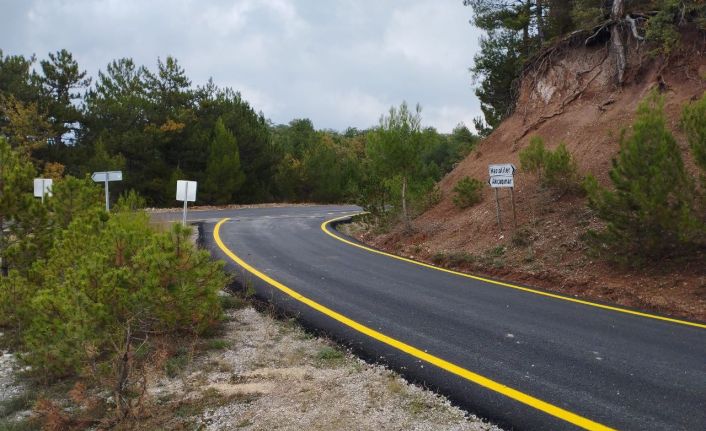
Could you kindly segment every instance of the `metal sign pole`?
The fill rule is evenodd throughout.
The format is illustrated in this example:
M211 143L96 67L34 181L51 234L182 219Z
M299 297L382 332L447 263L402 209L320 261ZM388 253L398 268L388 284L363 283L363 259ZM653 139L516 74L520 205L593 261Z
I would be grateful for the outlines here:
M513 220L514 228L516 231L517 227L517 222L516 211L514 195L514 187L511 187L510 190L512 206L513 216Z
M46 180L44 179L42 179L42 191L41 202L43 205L44 201L44 197L46 188L45 183Z
M105 181L105 197L106 211L108 212L110 211L109 200L109 176L110 175L106 174Z
M502 231L500 208L499 199L498 188L494 188L496 204L497 220L499 229Z
M188 181L187 183L186 181L185 186L183 213L183 218L182 222L183 226L186 226L187 213L188 195Z

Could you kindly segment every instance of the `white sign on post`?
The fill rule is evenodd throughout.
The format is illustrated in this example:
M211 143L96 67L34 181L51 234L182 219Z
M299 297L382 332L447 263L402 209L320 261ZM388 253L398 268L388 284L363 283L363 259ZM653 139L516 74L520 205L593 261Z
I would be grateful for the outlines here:
M196 199L197 182L195 181L178 180L177 183L176 196L176 200L183 201L194 202Z
M188 202L195 202L196 199L197 181L178 180L176 190L176 200L183 201L183 217L182 222L184 226L186 225L187 211L187 206Z
M489 177L500 176L513 176L516 169L515 164L494 164L489 166Z
M502 230L498 189L503 188L509 188L510 191L513 215L513 220L515 228L517 228L517 220L515 208L514 191L514 175L516 168L514 164L507 163L505 164L493 164L488 166L489 178L488 184L494 189L496 204L497 220L500 230Z
M489 181L490 186L493 188L510 188L514 187L514 176L492 176Z
M46 195L51 197L52 195L51 188L53 184L53 180L44 178L34 178L34 197L40 197L44 202L44 196Z
M112 181L122 181L122 171L106 171L104 172L94 172L92 175L92 180L95 182L104 182L105 186L106 211L110 211L109 200L109 190L108 183Z

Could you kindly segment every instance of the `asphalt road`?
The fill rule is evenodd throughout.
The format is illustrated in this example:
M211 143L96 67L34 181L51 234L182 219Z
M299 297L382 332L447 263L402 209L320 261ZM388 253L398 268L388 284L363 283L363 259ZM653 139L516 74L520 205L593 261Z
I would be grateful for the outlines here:
M439 390L465 408L509 428L558 430L563 429L690 430L706 430L706 326L695 326L616 311L494 284L428 268L356 247L336 239L320 228L323 221L357 211L355 207L317 206L253 209L192 213L190 219L206 219L204 237L215 256L223 258L242 283L253 286L260 297L299 317L303 322L346 343L363 356L389 365L412 379ZM231 217L216 228L216 219Z

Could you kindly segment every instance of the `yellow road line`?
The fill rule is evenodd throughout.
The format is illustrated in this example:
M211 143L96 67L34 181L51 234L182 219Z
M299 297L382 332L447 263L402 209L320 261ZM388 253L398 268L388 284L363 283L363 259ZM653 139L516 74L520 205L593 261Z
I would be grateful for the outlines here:
M267 283L300 302L345 325L376 340L469 381L570 423L587 430L596 431L607 431L613 429L519 391L442 359L368 327L308 298L261 272L241 259L224 244L220 237L220 227L230 219L224 218L216 224L213 235L216 243L223 252L238 265Z
M684 325L706 329L706 324L699 323L665 317L657 315L621 308L588 301L542 291L534 289L472 275L443 268L406 258L358 244L340 237L330 232L327 227L330 223L345 219L352 216L344 216L328 220L322 223L320 227L326 234L338 240L347 244L367 251L396 259L417 265L471 279L535 294L562 300L618 312L633 315Z

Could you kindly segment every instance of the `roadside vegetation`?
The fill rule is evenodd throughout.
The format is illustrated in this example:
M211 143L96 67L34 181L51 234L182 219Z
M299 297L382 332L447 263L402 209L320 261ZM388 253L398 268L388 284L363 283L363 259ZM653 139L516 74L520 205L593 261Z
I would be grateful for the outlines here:
M606 224L602 231L589 231L593 252L620 263L640 266L649 261L657 261L666 257L690 256L696 249L706 247L706 189L697 187L695 179L686 170L681 152L672 133L668 130L663 111L664 99L654 91L642 102L637 111L637 117L631 129L623 131L620 138L620 152L614 160L610 176L613 188L603 188L591 175L586 179L585 186L589 199L589 205ZM685 107L682 122L682 126L687 135L694 160L701 169L703 178L706 168L702 158L706 144L705 94L699 101Z
M113 60L92 80L69 52L61 50L38 62L35 57L0 54L0 135L5 136L11 147L28 156L40 176L57 179L69 175L80 178L95 171L124 170L123 182L112 184L114 192L134 190L143 196L148 206L172 206L176 180L185 179L199 181L198 204L246 204L268 202L360 202L381 216L379 209L392 204L408 216L429 200L433 185L475 146L478 138L461 124L450 135L422 125L419 109L411 110L403 103L382 117L379 125L366 130L348 129L343 132L316 129L310 119L300 118L283 125L272 124L233 89L219 87L210 81L203 85L194 85L175 58L159 59L154 70L135 64L131 58Z
M29 192L36 172L28 156L12 149L4 138L0 138L0 232L0 252L3 274L0 278L0 323L3 347L16 350L26 378L35 385L50 387L71 382L74 388L63 396L73 399L76 410L66 410L49 398L36 398L33 403L40 424L50 429L81 428L91 425L116 423L136 413L144 400L147 369L158 361L177 362L178 353L170 349L158 349L158 345L168 345L170 340L195 339L217 327L222 317L221 303L218 294L229 282L220 262L212 261L208 252L196 249L191 240L191 229L177 225L162 229L151 226L148 214L136 209L142 200L134 193L126 194L118 200L115 211L108 213L104 210L101 188L91 181L67 177L55 182L52 195L42 203Z

